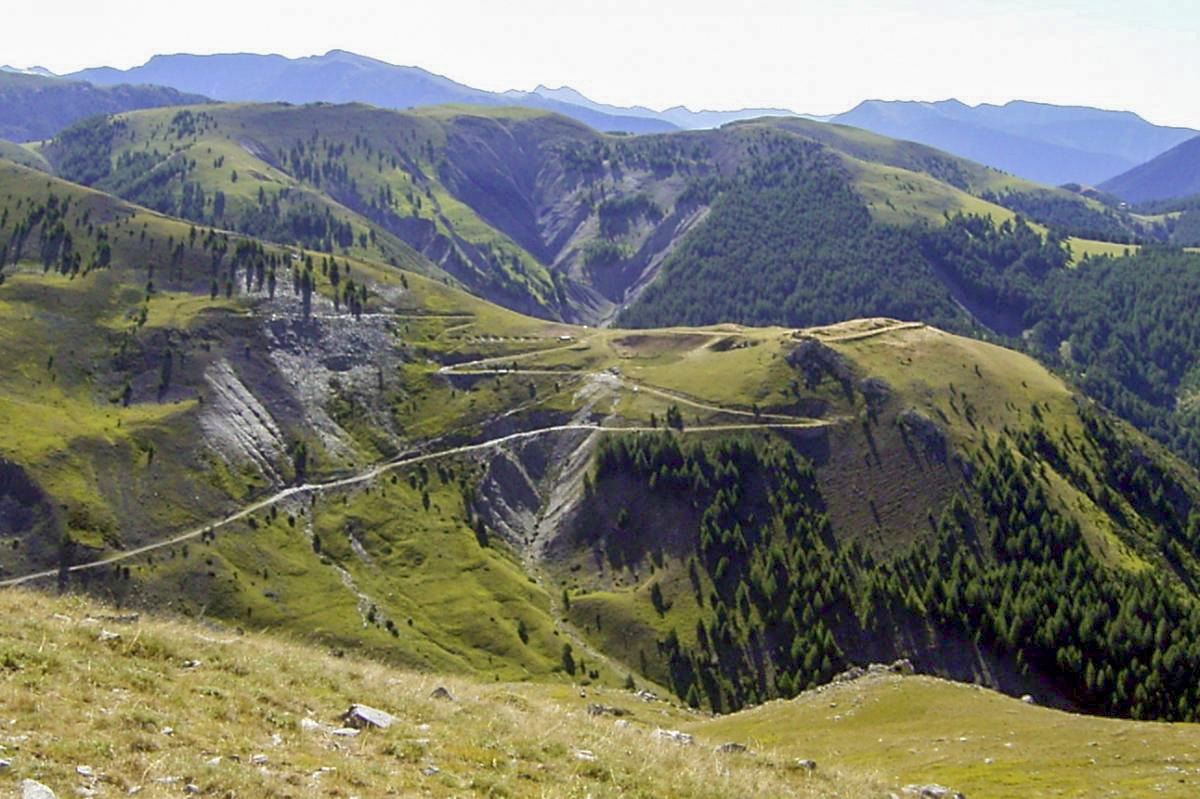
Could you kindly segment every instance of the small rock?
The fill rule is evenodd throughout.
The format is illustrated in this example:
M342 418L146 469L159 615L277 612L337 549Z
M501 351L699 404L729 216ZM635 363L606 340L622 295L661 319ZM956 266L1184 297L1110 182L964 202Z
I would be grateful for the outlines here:
M189 669L193 669L198 667L202 664L200 660L191 659L187 660L182 664L183 668Z
M692 735L678 731L659 728L653 734L654 737L674 742L683 745L689 745L693 743L694 739Z
M586 709L588 714L597 716L602 715L610 715L616 717L621 717L627 715L627 711L620 708L601 705L599 704L589 703Z
M342 716L349 726L359 728L373 727L381 729L387 729L398 720L389 713L365 705L355 704Z
M930 784L928 785L909 785L904 787L903 792L911 796L919 797L919 799L966 799L962 794L953 790L937 784Z
M69 622L73 621L71 617L62 614L56 613L52 615L52 619L62 622Z
M124 624L132 624L137 622L140 617L136 612L132 614L116 615L107 615L99 617L100 622L101 621Z
M160 730L161 735L171 736L175 732L174 728L170 727L165 727Z
M250 760L251 764L256 765L265 765L268 761L268 757L264 754L254 754Z
M895 660L890 666L890 670L894 673L905 675L911 675L915 673L914 667L911 661L906 658Z
M990 757L986 757L983 761L985 765L990 765L994 763L994 759Z
M733 742L726 742L715 747L714 751L727 754L736 753L743 753L747 751L747 747L741 743Z
M139 785L135 785L130 787L127 792L127 795L134 795L138 794L143 790L143 786Z
M96 791L90 787L86 786L78 786L75 790L76 795L87 798L96 796Z
M160 784L167 785L176 784L182 781L182 778L177 776L167 776L154 779L155 784Z
M185 793L192 794L199 794L201 790L199 786L193 783L188 783L184 788Z
M635 696L647 702L655 702L659 700L658 696L652 692L643 689L636 692Z
M95 777L94 770L89 766L83 765L75 766L75 770L78 775L88 779L91 779Z
M343 728L338 728L331 731L332 735L340 737L354 737L360 734L360 730L348 727L341 727Z
M630 725L628 721L624 719L618 719L615 723L615 727L623 729L629 727Z
M213 766L219 765L222 760L222 756L216 756L206 761L205 760L206 765Z
M430 698L452 701L456 701L451 694L444 686L438 686L430 693Z
M304 718L299 721L299 727L303 730L309 732L317 732L325 729L324 725L310 718Z
M4 771L10 769L12 764L10 760L4 759L0 759L0 771Z
M55 793L45 785L31 779L24 779L21 784L21 799L56 799Z
M283 744L283 740L282 736L278 733L273 733L271 737L271 742L272 746L279 746Z
M421 772L424 776L428 777L433 776L440 773L440 769L435 766L430 765L423 768Z
M105 629L102 629L98 640L102 642L113 641L119 640L122 636L118 633L112 632Z
M797 759L794 763L795 768L811 772L816 770L817 766L816 762L810 759Z
M598 758L592 751L580 749L573 752L575 759L588 762L593 762L598 760Z
M1028 694L1020 696L1020 701L1026 704L1035 705L1036 703L1032 695Z

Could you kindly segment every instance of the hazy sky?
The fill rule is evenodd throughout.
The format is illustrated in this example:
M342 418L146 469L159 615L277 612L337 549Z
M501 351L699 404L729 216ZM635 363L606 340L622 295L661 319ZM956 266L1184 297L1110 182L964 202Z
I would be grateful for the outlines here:
M770 0L742 3L707 0L395 0L386 3L367 0L212 0L183 6L156 0L64 0L60 2L8 4L0 61L23 67L38 64L60 73L99 64L129 68L157 53L272 52L299 57L341 48L400 64L421 66L472 86L494 90L569 85L599 101L662 107L680 102L695 109L780 106L814 114L844 111L862 99L961 99L968 102L1002 102L1015 98L1135 110L1155 123L1200 126L1200 2L1189 0Z

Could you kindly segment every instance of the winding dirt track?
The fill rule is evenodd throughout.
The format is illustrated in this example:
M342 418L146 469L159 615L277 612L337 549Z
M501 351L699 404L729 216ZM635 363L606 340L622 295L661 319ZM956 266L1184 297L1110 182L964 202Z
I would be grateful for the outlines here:
M575 431L624 433L657 431L662 428L642 426L613 426L585 423L571 423L514 433L474 444L457 446L429 453L405 455L346 477L288 487L228 515L195 527L166 539L68 568L71 573L101 568L196 538L247 517L256 512L292 497L346 487L370 481L393 470L441 458L487 450L513 442L556 433ZM681 433L729 432L768 429L803 429L835 425L839 420L823 420L754 412L711 405L612 374L612 379L636 391L642 391L702 410L737 416L782 420L686 427ZM599 334L593 334L561 346L444 366L437 371L441 374L580 374L558 370L487 368L491 364L503 364L575 348L594 339ZM825 338L824 341L849 341L872 337L899 330L923 328L924 323L899 323L872 330ZM16 586L42 579L57 577L61 570L55 568L0 581L0 588ZM461 318L455 314L443 318Z
M585 423L573 423L542 428L510 434L474 444L456 446L430 453L407 455L343 478L288 487L226 516L205 523L166 539L89 562L70 566L69 572L78 572L100 568L196 538L247 517L256 512L292 497L346 487L370 481L393 470L446 457L488 450L509 443L556 433L575 431L625 433L658 431L663 428L643 426L613 426ZM800 420L789 422L772 422L685 427L681 433L727 432L763 429L800 429L827 426L835 422L820 420ZM0 581L0 587L11 587L42 579L57 577L60 571L56 568Z

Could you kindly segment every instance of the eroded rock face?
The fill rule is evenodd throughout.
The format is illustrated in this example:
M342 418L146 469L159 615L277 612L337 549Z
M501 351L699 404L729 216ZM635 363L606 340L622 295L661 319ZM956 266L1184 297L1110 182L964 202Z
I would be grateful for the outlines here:
M275 481L279 480L277 467L285 453L284 438L272 415L243 383L227 360L222 359L213 363L204 374L212 398L199 418L208 444L227 460L233 463L251 462L265 475Z

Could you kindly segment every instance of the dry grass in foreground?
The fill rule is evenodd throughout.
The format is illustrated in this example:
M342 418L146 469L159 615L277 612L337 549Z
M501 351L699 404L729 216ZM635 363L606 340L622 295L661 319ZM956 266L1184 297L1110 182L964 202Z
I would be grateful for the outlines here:
M12 590L0 592L0 758L12 763L0 773L0 793L9 794L26 778L37 779L64 797L92 791L94 796L337 797L418 796L571 797L877 797L888 792L869 778L835 773L823 764L813 773L798 767L794 759L766 751L722 755L700 736L689 746L656 737L654 731L695 722L698 717L662 702L646 703L625 692L590 690L586 698L566 686L489 684L403 672L262 634L235 635L194 624L145 618L131 622L118 619L119 612L87 600ZM332 732L351 703L372 705L398 717L390 729L367 729L350 738ZM624 710L628 716L588 715L588 702ZM437 686L448 688L453 701L429 696Z

